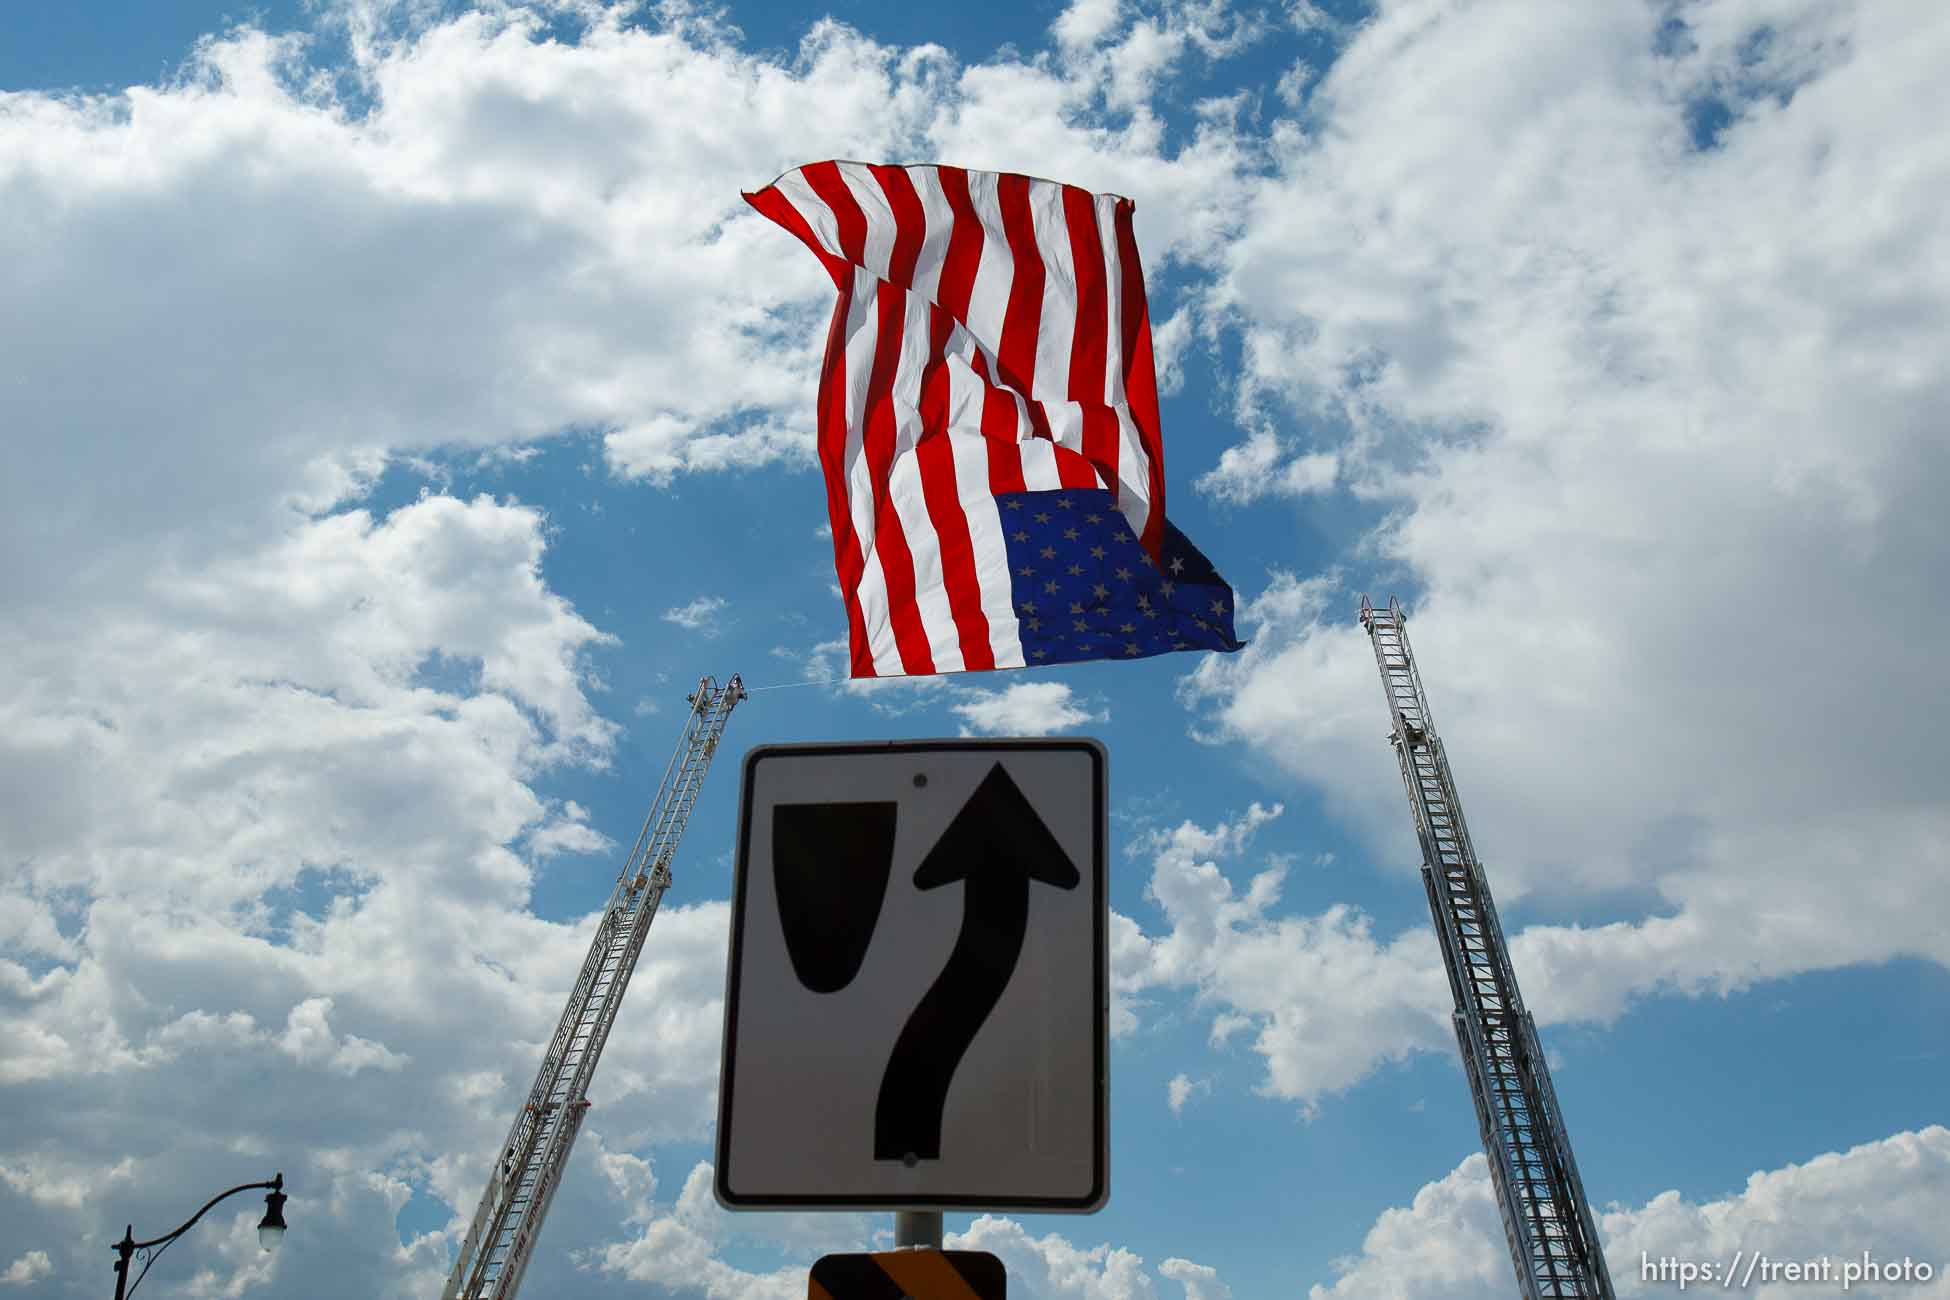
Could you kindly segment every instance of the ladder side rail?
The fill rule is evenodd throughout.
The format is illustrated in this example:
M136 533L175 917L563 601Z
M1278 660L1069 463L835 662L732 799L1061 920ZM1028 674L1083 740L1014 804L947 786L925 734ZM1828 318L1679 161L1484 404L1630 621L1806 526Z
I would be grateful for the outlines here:
M1397 675L1406 673L1408 651L1399 636L1400 629L1389 613L1378 613L1370 607L1363 607L1364 624L1370 635L1391 716L1391 724L1397 734L1421 728L1422 716L1409 717L1404 708L1420 710L1419 699L1412 694L1405 702L1397 688ZM1405 689L1414 685L1414 678L1405 676L1401 680ZM1389 662L1391 657L1404 661L1401 665Z
M717 708L717 701L725 692L717 692L711 709L700 709L687 736L682 765L670 788L669 797L636 865L632 885L640 888L650 880L661 878L667 886L670 878L669 867L688 822L716 745L715 741L728 719L729 710Z
M1497 968L1500 983L1506 992L1506 1005L1513 1010L1522 1010L1521 992L1508 955L1508 948L1493 897L1470 839L1454 777L1439 739L1431 730L1427 741L1428 751L1450 810L1454 838L1460 855L1473 883L1482 914L1482 921Z
M518 1242L533 1195L538 1161L557 1125L558 1111L545 1103L525 1103L519 1122L525 1124L526 1136L520 1146L510 1148L508 1173L491 1175L489 1193L502 1192L477 1255L463 1272L459 1260L448 1285L468 1300L495 1293L492 1289L505 1269L506 1257Z
M1392 714L1398 724L1407 724L1408 729L1418 733L1432 726L1432 718L1405 629L1405 619L1398 601L1391 599L1389 607L1382 612L1364 605L1363 616L1364 624L1371 636Z
M510 1295L504 1283L513 1261L519 1258L539 1225L538 1212L553 1193L548 1171L567 1142L572 1142L576 1110L553 1098L533 1107L541 1113L531 1132L530 1144L518 1164L519 1172L510 1185L504 1213L497 1219L489 1250L477 1265L466 1294L469 1298Z
M1424 882L1458 1013L1479 1021L1486 1011L1479 1001L1475 979L1462 979L1459 973L1470 965L1446 882L1438 884L1438 874L1445 868L1444 851L1434 828L1434 814L1413 758L1417 747L1399 731L1392 737L1424 856ZM1459 866L1469 874L1481 929L1492 930L1491 914L1487 910L1489 896L1465 839L1452 835ZM1460 825L1460 810L1451 779L1432 735L1420 746L1432 765L1452 828ZM1483 936L1483 944L1495 956L1500 956L1500 928ZM1513 979L1496 983L1513 985Z
M1426 804L1426 794L1421 787L1418 773L1415 768L1413 748L1398 730L1390 738L1396 752L1420 847L1422 851L1425 865L1439 872L1443 865L1441 850L1434 831Z
M1503 932L1480 860L1474 848L1453 773L1440 738L1431 730L1428 737L1429 750L1451 808L1455 838L1483 902L1487 923L1494 924L1498 955L1506 978L1514 991L1516 987L1514 972L1509 966Z
M563 1022L572 1042L576 1035L585 1036L572 1061L551 1083L549 1102L578 1114L627 983L655 905L636 899L629 929L624 931L618 912L609 913L590 955L594 974L572 1020L566 1011ZM534 1212L554 1194L549 1172L565 1163L578 1123L556 1125L541 1158L544 1182L526 1219L535 1223ZM675 788L680 789L695 750L694 744L687 745ZM634 878L626 867L625 876L618 881L618 892L633 892ZM605 971L609 976L607 987L596 987ZM664 805L669 807L671 787L666 787ZM701 699L691 718L694 726L702 703Z
M482 1278L492 1270L496 1244L505 1229L508 1214L520 1182L520 1174L513 1169L505 1176L497 1170L491 1173L474 1228L470 1232L471 1248L464 1248L459 1254L442 1295L450 1300L457 1296L471 1297L477 1295Z
M698 737L695 733L688 737L682 764L668 792L668 796L659 807L657 820L645 845L643 855L635 865L639 873L654 868L657 863L674 849L688 815L690 802L687 798L693 773L698 770L700 749ZM700 728L709 724L698 718L693 725Z
M1580 1294L1568 1254L1561 1249L1564 1223L1572 1212L1551 1158L1552 1137L1547 1128L1549 1120L1540 1103L1534 1079L1541 1061L1531 1056L1522 1034L1522 1017L1505 1014L1498 1019L1509 1054L1514 1092L1504 1093L1501 1099L1509 1121L1509 1129L1524 1160L1525 1171L1533 1176L1521 1180L1519 1201L1531 1229L1530 1265L1541 1286L1549 1284L1548 1296L1566 1295L1559 1283L1573 1284L1572 1296Z
M1474 1031L1471 1042L1480 1044L1486 1061L1493 1060L1492 1045L1503 1045L1509 1056L1509 1071L1497 1073L1517 1086L1515 1096L1500 1088L1492 1088L1502 1138L1542 1161L1546 1167L1545 1195L1540 1196L1533 1180L1519 1180L1511 1169L1512 1209L1525 1226L1530 1270L1545 1274L1539 1281L1550 1281L1557 1271L1551 1262L1549 1223L1560 1218L1568 1203L1549 1177L1548 1143L1538 1141L1535 1132L1540 1110L1532 1077L1537 1066L1528 1060L1521 1034L1522 1013L1490 894L1473 862L1457 847L1467 884L1480 947L1489 969L1474 968L1464 984L1471 992L1465 1015ZM1437 753L1430 755L1454 818L1453 788ZM1484 1005L1480 995L1486 992L1497 1001L1495 1009Z
M1527 1257L1527 1244L1519 1228L1518 1210L1513 1200L1515 1189L1509 1186L1495 1155L1500 1143L1499 1125L1491 1113L1487 1087L1480 1085L1480 1069L1473 1057L1465 1016L1459 1011L1452 1014L1451 1021L1479 1125L1479 1137L1491 1177L1493 1195L1505 1236L1506 1246L1513 1262ZM1527 1269L1518 1267L1520 1289L1524 1288L1527 1278Z
M1509 1154L1514 1134L1500 1102L1491 1101L1496 1092L1488 1079L1490 1055L1481 1028L1484 1016L1472 984L1459 978L1461 944L1454 931L1455 919L1438 899L1434 870L1425 864L1422 873L1455 1004L1452 1023L1479 1122L1480 1135L1489 1165L1499 1213L1513 1259L1529 1259L1533 1242L1532 1227ZM1538 1294L1526 1268L1525 1299Z
M577 985L577 990L558 1027L556 1045L565 1048L587 1017L590 990L594 988L619 936L637 923L636 867L647 854L647 844L655 839L656 829L672 802L673 784L682 785L692 746L689 733L706 705L702 687L686 726L687 734L670 761L653 807L619 875Z
M707 706L706 690L712 680L708 676L700 682L699 690L691 697L691 712L684 725L679 744L674 751L654 796L642 827L619 875L619 885L636 873L631 869L639 865L655 827L665 806L673 775L680 767L680 760L686 755L689 736L698 716Z
M470 1300L481 1295L484 1285L497 1295L499 1279L505 1272L505 1258L522 1239L524 1226L532 1222L534 1171L561 1139L560 1108L551 1098L558 1088L575 1032L585 1016L590 997L608 953L617 922L617 898L614 892L531 1089L527 1103L518 1111L503 1158L512 1168L493 1171L476 1221L481 1233L471 1249L458 1256L446 1295L464 1294ZM523 1202L520 1193L527 1185L529 1197Z
M664 885L657 882L668 877L654 877L646 889L648 895L641 905L638 919L625 944L611 988L592 1018L589 1040L584 1050L578 1070L569 1082L566 1098L567 1104L574 1106L586 1105L587 1089L616 1017L645 939L664 892Z
M695 751L687 760L688 765L680 784L674 792L663 823L654 834L638 867L640 875L667 871L675 853L695 802L702 775L708 761L700 756L701 751Z
M553 1193L546 1169L573 1139L573 1125L562 1122L570 1112L560 1096L565 1068L575 1075L569 1059L586 1060L586 1046L581 1053L570 1051L576 1032L586 1020L598 979L614 945L619 909L614 894L587 955L582 973L559 1022L555 1043L545 1056L528 1101L519 1112L509 1148L519 1174L506 1182L485 1238L488 1248L469 1261L464 1275L458 1262L449 1289L464 1277L468 1285L459 1293L469 1299L513 1295L504 1285L509 1263L538 1226L537 1211ZM499 1173L490 1178L489 1198L493 1198ZM526 1200L518 1195L526 1188Z
M483 1276L492 1271L497 1242L506 1233L510 1217L518 1212L519 1191L532 1163L537 1140L545 1134L548 1115L531 1101L519 1107L507 1140L491 1168L488 1184L469 1236L473 1246L460 1251L443 1296L474 1295ZM543 1074L550 1072L553 1062L544 1061ZM536 1088L544 1086L538 1077Z
M499 1157L491 1169L488 1183L443 1295L443 1300L457 1300L463 1279L481 1269L483 1243L492 1243L503 1229L519 1178L512 1177L514 1170L526 1168L535 1137L544 1126L545 1115L541 1111L561 1065L562 1051L592 981L592 967L599 967L605 928L600 927L523 1106L518 1109Z
M639 872L666 874L696 803L704 774L716 749L716 738L728 718L728 710L703 718L694 736L681 773L663 817L646 848L644 860L639 863Z
M555 1059L555 1067L548 1079L546 1094L536 1100L538 1105L558 1105L565 1101L567 1085L582 1067L587 1055L587 1025L610 994L617 957L631 917L626 913L618 916L603 930L600 957L593 979L577 999L574 1020L564 1022L568 1032L562 1051Z
M602 973L582 1004L569 1047L550 1082L550 1089L545 1101L550 1106L564 1105L571 1099L574 1081L588 1066L589 1028L605 1003L612 998L625 932L619 926L607 935L604 947Z
M585 1057L587 1068L579 1072L570 1094L572 1102L582 1103L596 1061L604 1048L649 929L671 880L667 859L660 859L652 867L626 951L610 993L599 1012ZM692 751L696 760L688 787L692 794L692 802L732 711L742 694L742 685L735 675L723 690L713 693L709 712L699 734L702 742ZM690 810L688 804L672 838L672 849L687 824Z
M1452 1019L1477 1110L1485 1152L1490 1162L1493 1184L1513 1259L1529 1260L1536 1240L1535 1228L1508 1151L1515 1135L1488 1079L1490 1055L1482 1026L1490 1014L1481 1002L1474 977L1464 980L1460 972L1468 967L1467 952L1445 882L1437 884L1444 867L1444 852L1436 836L1429 797L1414 763L1415 748L1398 730L1393 739L1425 859L1422 875L1456 1008ZM1539 1295L1531 1267L1522 1268L1526 1300ZM1443 790L1453 824L1455 809L1452 790ZM1446 787L1439 760L1435 765L1439 784ZM1460 865L1467 871L1471 865L1466 857ZM1470 884L1479 883L1471 871ZM1484 890L1471 903L1480 902Z
M1438 897L1434 870L1425 864L1420 871L1428 898L1433 925L1444 959L1444 968L1452 993L1453 1010L1455 1014L1462 1014L1469 1005L1459 973L1460 962L1456 937L1452 931L1453 923Z
M1409 680L1420 716L1420 723L1426 729L1433 731L1433 720L1426 693L1406 631L1406 616L1398 598L1391 596L1388 611L1395 634L1400 643L1402 655L1406 662Z
M679 744L673 755L639 840L640 855L633 853L633 865L639 873L655 845L669 838L668 833L685 779L697 760L701 734L711 726L713 709L722 693L709 676L701 679L697 689L690 698L692 707Z
M654 828L666 798L667 785L671 778L671 771L667 770L664 779L657 792L637 837L624 861L618 877L618 888L622 887L626 881L632 878L647 852L647 847L654 833ZM678 755L673 754L672 765L676 763Z
M1468 949L1460 930L1446 879L1438 880L1446 866L1442 847L1433 828L1433 812L1428 805L1429 797L1413 764L1414 748L1397 736L1397 751L1424 856L1432 915L1439 934L1458 1007L1472 1015L1483 1014L1475 977L1462 981L1456 972L1469 968ZM1514 989L1514 979L1502 957L1500 930L1482 935L1482 942L1496 961L1493 980L1508 1006L1508 990ZM1469 872L1474 904L1478 909L1479 925L1487 932L1493 923L1488 908L1489 893L1466 853L1459 865ZM1452 820L1456 812L1453 790L1445 779L1438 755L1432 755Z
M451 1271L442 1293L442 1300L456 1300L462 1278L470 1272L486 1223L499 1201L501 1189L499 1172L491 1172L488 1187L482 1198L470 1227L457 1253L455 1268Z
M608 1042L608 1036L616 1020L616 1012L622 1008L622 995L636 969L636 960L643 950L643 939L649 935L649 924L657 912L657 904L663 900L663 887L654 883L651 887L655 893L643 906L643 920L630 939L630 944L616 975L616 983L589 1031L589 1050L585 1055L587 1070L578 1071L568 1095L572 1105L587 1105L589 1085L595 1076L595 1066Z
M493 1289L484 1300L514 1300L528 1265L533 1256L533 1246L560 1182L560 1173L574 1142L587 1106L573 1108L565 1118L566 1140L560 1144L553 1164L545 1168L544 1175L537 1183L537 1200L524 1220L516 1241L512 1243L502 1271L495 1281Z
M1493 930L1493 953L1511 1008L1521 1009L1521 994L1507 955L1507 947L1493 901L1473 845L1451 767L1435 728L1417 663L1406 630L1406 619L1398 598L1391 597L1385 614L1379 618L1364 596L1363 609L1385 682L1392 667L1385 659L1382 638L1375 633L1392 634L1405 672L1420 716L1421 742L1433 765L1450 814L1452 835L1458 852L1471 875L1481 902L1486 928ZM1411 786L1411 798L1417 806L1418 830L1426 827L1422 794L1418 784ZM1399 725L1402 715L1391 690L1390 703Z
M1529 1182L1520 1177L1512 1152L1524 1155L1533 1144L1523 1135L1533 1110L1523 1092L1523 1071L1514 1054L1519 1050L1511 1037L1509 1012L1484 1006L1473 979L1460 981L1468 993L1455 1014L1471 1087L1484 1127L1485 1150L1490 1157L1501 1208L1515 1226L1511 1233L1513 1246L1522 1246L1521 1259L1532 1260L1545 1237L1544 1215ZM1499 1083L1513 1083L1519 1091L1514 1095Z
M1565 1187L1566 1201L1577 1209L1573 1226L1579 1238L1580 1262L1594 1274L1602 1289L1595 1294L1607 1296L1612 1293L1612 1284L1589 1201L1584 1188L1532 1016L1527 1011L1522 1019L1523 1033L1532 1058L1545 1066L1535 1071L1534 1082L1548 1122L1551 1152Z
M614 897L598 921L597 930L544 1056L544 1067L539 1073L529 1100L537 1105L545 1102L555 1090L556 1075L571 1050L576 1030L583 1019L600 977L621 918L622 907Z
M1493 1188L1519 1277L1523 1300L1541 1300L1531 1260L1534 1247L1534 1226L1526 1213L1520 1183L1510 1155L1510 1130L1501 1108L1490 1100L1495 1094L1483 1068L1491 1057L1476 1019L1459 1011L1454 1018L1459 1045L1477 1111L1484 1150L1490 1167Z
M624 924L620 924L611 931L605 955L604 980L592 994L577 1027L578 1040L572 1061L566 1064L552 1099L562 1105L574 1104L595 1064L601 1045L595 1034L595 1028L615 1005L628 981L635 954L633 940L646 918L640 896Z

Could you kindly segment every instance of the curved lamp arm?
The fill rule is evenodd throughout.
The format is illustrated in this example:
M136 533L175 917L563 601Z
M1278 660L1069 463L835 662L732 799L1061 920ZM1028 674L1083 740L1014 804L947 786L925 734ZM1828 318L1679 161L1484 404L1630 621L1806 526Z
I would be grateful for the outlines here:
M119 1300L132 1293L163 1250L192 1227L214 1206L238 1192L268 1188L267 1203L281 1221L281 1205L285 1198L282 1192L283 1181L281 1170L271 1181L242 1184L227 1190L212 1198L184 1223L173 1231L150 1241L138 1242L132 1238L132 1224L125 1228L124 1239L110 1247L120 1256L116 1266L118 1277L117 1296ZM134 1281L124 1286L129 1259L137 1251L150 1251L143 1268Z

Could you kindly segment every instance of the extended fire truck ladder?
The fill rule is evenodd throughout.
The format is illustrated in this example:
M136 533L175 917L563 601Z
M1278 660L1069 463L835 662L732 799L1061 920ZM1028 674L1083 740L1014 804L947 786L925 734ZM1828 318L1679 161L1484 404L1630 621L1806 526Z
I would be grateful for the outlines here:
M514 1300L587 1107L587 1090L661 898L671 882L671 862L732 709L746 692L735 674L721 689L707 676L689 698L692 709L643 828L621 872L534 1083L512 1126L443 1292L443 1300Z
M1397 599L1378 610L1363 596L1360 616L1374 649L1392 716L1391 742L1396 752L1425 860L1422 875L1454 998L1453 1023L1475 1104L1505 1233L1524 1300L1567 1297L1613 1300L1614 1292L1532 1018L1523 1005L1491 894L1470 839L1451 772L1436 735Z

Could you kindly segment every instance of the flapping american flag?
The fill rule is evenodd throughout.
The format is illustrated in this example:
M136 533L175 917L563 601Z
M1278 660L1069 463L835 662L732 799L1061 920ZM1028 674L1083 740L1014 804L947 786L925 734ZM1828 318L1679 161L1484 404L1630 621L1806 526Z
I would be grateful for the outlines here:
M1128 199L1011 173L823 161L791 170L746 200L807 244L838 288L819 389L818 438L854 677L912 675L1097 659L1135 658L1184 649L1235 650L1232 590L1165 516L1162 450L1148 310Z

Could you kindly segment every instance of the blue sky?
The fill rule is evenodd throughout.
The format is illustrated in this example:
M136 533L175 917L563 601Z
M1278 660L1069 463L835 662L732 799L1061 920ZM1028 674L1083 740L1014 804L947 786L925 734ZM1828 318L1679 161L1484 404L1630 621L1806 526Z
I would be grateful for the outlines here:
M1950 814L1932 765L1945 711L1931 656L1950 628L1939 413L1950 398L1950 155L1916 110L1950 46L1935 5L1713 0L1677 5L1078 3L946 17L891 3L727 10L171 4L9 9L0 22L0 284L0 427L8 431L0 653L0 1023L0 1289L95 1295L121 1223L160 1232L219 1188L282 1168L293 1190L286 1250L261 1258L243 1219L202 1224L143 1284L158 1294L428 1295L532 1069L702 674L760 688L731 719L729 757L762 743L1052 731L1101 738L1112 761L1112 1201L1097 1216L948 1217L962 1244L999 1253L1023 1297L1493 1296L1511 1291L1372 660L1354 618L1360 593L1399 594L1623 1295L1673 1290L1638 1278L1640 1255L1926 1258L1939 1280L1857 1294L1942 1295L1949 1258ZM787 166L832 156L1013 168L1133 196L1160 346L1169 513L1238 590L1247 651L855 688L833 683L844 633L809 433L828 287L811 258L737 199ZM527 1288L564 1297L800 1295L813 1257L872 1245L887 1216L724 1215L707 1193L738 767L721 762L706 784Z

